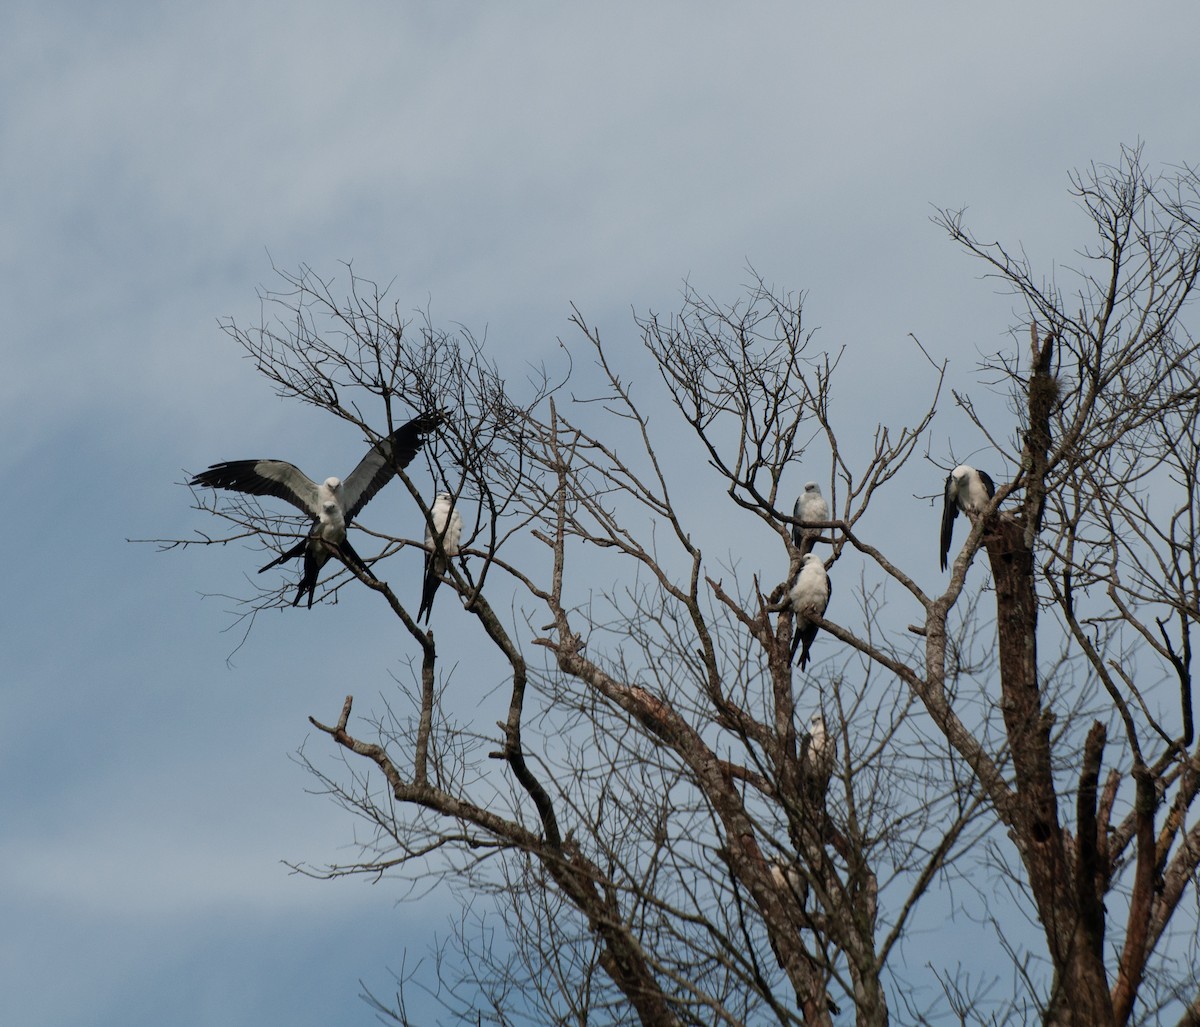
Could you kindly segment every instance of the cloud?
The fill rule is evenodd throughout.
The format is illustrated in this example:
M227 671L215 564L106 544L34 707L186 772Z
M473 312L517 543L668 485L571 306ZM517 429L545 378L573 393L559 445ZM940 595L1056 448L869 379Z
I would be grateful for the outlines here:
M5 710L16 725L2 754L9 790L0 860L10 884L3 952L23 968L6 991L22 1023L37 1023L39 1003L71 1023L95 1009L127 1011L122 1023L235 1022L203 981L220 982L266 1019L321 1023L314 987L290 987L324 959L322 932L348 938L356 918L372 916L383 943L394 892L314 884L286 876L279 859L338 859L352 826L287 758L307 734L307 714L333 716L351 686L369 709L406 653L371 598L349 591L337 606L264 615L229 669L231 602L196 595L238 592L263 561L242 546L160 555L124 544L127 536L177 535L212 526L190 508L181 470L238 457L282 456L318 473L344 473L362 452L354 431L329 432L316 411L280 403L215 323L228 314L249 325L260 315L256 285L276 286L269 263L346 278L340 260L391 288L401 311L429 306L437 323L467 322L514 373L557 350L573 300L638 371L636 389L651 392L629 309L672 310L684 278L719 300L737 298L750 263L773 284L808 292L806 319L824 345L872 368L851 400L891 422L906 413L915 378L910 331L962 376L1003 337L1011 306L927 221L931 203L964 206L980 234L1027 246L1047 273L1085 241L1086 225L1066 193L1066 172L1143 135L1151 161L1193 157L1192 52L1200 17L1194 4L1164 4L1144 32L1129 32L1126 5L1014 5L991 9L922 5L854 11L787 4L632 3L587 7L265 3L10 5L0 17L0 172L7 190L0 218L2 470L31 529L6 551ZM410 508L384 493L371 508L379 527L406 530ZM454 679L452 700L484 725L496 719L484 700ZM385 567L396 587L416 587L420 559L407 552ZM363 974L393 961L367 948L353 950ZM756 566L771 560L768 538L735 555ZM354 666L322 678L318 663L350 652ZM697 528L727 546L728 526L717 514ZM46 923L32 947L19 924Z

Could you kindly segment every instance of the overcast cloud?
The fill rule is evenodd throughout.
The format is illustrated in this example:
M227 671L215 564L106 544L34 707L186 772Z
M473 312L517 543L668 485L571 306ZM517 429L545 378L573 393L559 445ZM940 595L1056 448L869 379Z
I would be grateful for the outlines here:
M980 351L1003 344L1011 306L928 221L933 205L966 206L976 234L1023 246L1045 274L1070 263L1088 228L1068 194L1067 172L1143 139L1152 164L1198 160L1195 71L1200 8L1192 2L845 5L786 3L435 4L293 0L251 4L7 3L0 13L0 287L3 297L0 472L6 482L2 799L0 810L0 992L10 1024L233 1025L374 1023L356 981L388 993L388 970L423 954L454 900L443 894L409 905L398 888L292 877L283 862L344 860L353 825L288 757L308 737L307 715L335 718L347 686L318 657L346 659L364 698L387 691L406 668L386 619L367 596L262 618L241 651L226 600L259 565L245 548L163 555L124 539L184 535L205 524L177 482L212 461L256 455L294 459L314 476L349 471L363 441L310 409L280 404L216 323L257 317L256 286L276 284L270 266L338 275L341 261L391 288L401 306L472 327L510 367L556 358L573 301L638 365L629 311L676 306L682 281L731 301L754 269L781 288L807 290L809 323L864 370L856 400L890 418L912 412L905 393L929 383L912 364L911 331L965 383ZM383 494L372 514L408 517L400 497ZM922 530L932 558L936 514ZM434 629L456 611L442 598Z

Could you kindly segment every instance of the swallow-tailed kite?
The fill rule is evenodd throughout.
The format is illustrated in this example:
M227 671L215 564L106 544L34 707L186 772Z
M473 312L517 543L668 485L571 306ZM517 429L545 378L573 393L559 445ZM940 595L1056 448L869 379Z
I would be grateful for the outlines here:
M828 735L822 713L818 712L811 716L809 732L802 738L801 747L802 768L806 787L806 794L811 802L823 804L831 776L836 754L836 741Z
M945 480L944 503L940 541L940 560L942 572L947 569L954 521L960 509L971 516L982 511L995 494L995 485L987 474L968 465L959 465L954 468Z
M790 591L789 596L795 619L790 658L794 658L798 647L804 642L799 664L802 669L806 667L812 643L818 631L817 625L808 619L810 615L823 616L831 596L832 586L823 562L815 554L806 553L796 580Z
M804 529L803 524L826 522L830 520L830 513L828 504L821 493L819 485L815 482L806 482L802 493L797 499L794 506L794 518L796 522L792 527L792 536L795 545L803 555L810 551L820 535L820 529Z
M773 884L778 890L790 892L801 907L805 906L808 893L808 881L796 863L785 863L779 860L771 859L768 865Z
M399 470L409 464L423 445L424 439L442 420L442 413L430 412L418 416L375 445L344 481L332 476L318 485L291 463L280 460L241 460L215 464L194 477L190 484L222 488L258 496L269 495L285 500L314 519L307 537L260 569L259 573L294 558L304 556L304 567L293 607L306 595L311 609L318 576L334 548L346 564L365 572L367 568L348 540L346 530L351 521Z
M427 523L425 537L425 571L421 602L417 620L424 617L427 624L430 615L435 594L451 557L458 555L463 525L460 514L453 506L453 498L448 492L439 492L430 510L431 527ZM436 538L441 540L441 552L437 550Z

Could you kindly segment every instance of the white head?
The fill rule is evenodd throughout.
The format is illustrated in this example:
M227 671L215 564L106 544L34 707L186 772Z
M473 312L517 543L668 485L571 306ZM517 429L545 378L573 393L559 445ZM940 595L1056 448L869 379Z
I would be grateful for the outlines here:
M815 482L811 481L804 484L804 494L811 496L820 496L821 494L819 485Z
M824 743L826 732L825 724L822 713L818 712L813 714L810 720L810 736L814 745L819 746Z
M340 479L336 477L328 477L324 483L325 487L332 492L337 492L341 487L342 483Z

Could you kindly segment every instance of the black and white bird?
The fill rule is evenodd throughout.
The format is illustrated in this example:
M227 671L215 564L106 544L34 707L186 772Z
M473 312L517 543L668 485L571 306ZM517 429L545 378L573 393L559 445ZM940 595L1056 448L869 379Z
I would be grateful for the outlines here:
M954 521L960 509L969 515L979 514L986 507L995 494L995 486L988 474L964 464L955 467L946 478L944 493L944 502L940 541L940 563L942 571L947 570Z
M790 591L789 598L795 619L793 639L789 658L794 658L798 647L803 643L799 664L802 669L806 667L812 643L818 631L817 625L810 620L810 616L824 616L831 594L831 582L823 562L815 554L807 553L803 558L802 566Z
M836 742L827 732L823 716L819 711L812 715L808 732L801 741L801 757L806 797L815 804L823 805L831 777L836 755Z
M787 863L773 858L768 864L769 872L774 886L781 892L785 891L790 892L802 909L806 904L808 893L808 882L804 873L796 863Z
M430 510L431 526L427 523L425 537L425 573L420 607L417 620L424 618L427 624L436 592L451 557L458 555L463 527L461 516L454 507L454 499L448 492L439 492ZM437 546L438 538L441 542L441 552Z
M319 573L335 549L346 564L366 573L366 566L348 541L347 527L363 508L401 468L406 467L422 447L426 435L436 428L444 416L439 412L427 412L413 419L373 446L344 481L331 476L318 485L291 463L280 460L240 460L215 464L194 477L189 484L227 489L257 496L269 495L284 500L313 519L308 535L261 569L259 573L303 555L303 573L292 606L298 605L306 594L311 609Z
M792 527L792 536L794 544L800 551L802 556L808 553L820 536L820 529L807 529L803 526L807 524L826 522L830 520L830 510L827 502L821 493L819 485L815 482L806 482L803 491L796 501L794 507L794 518L796 522Z

